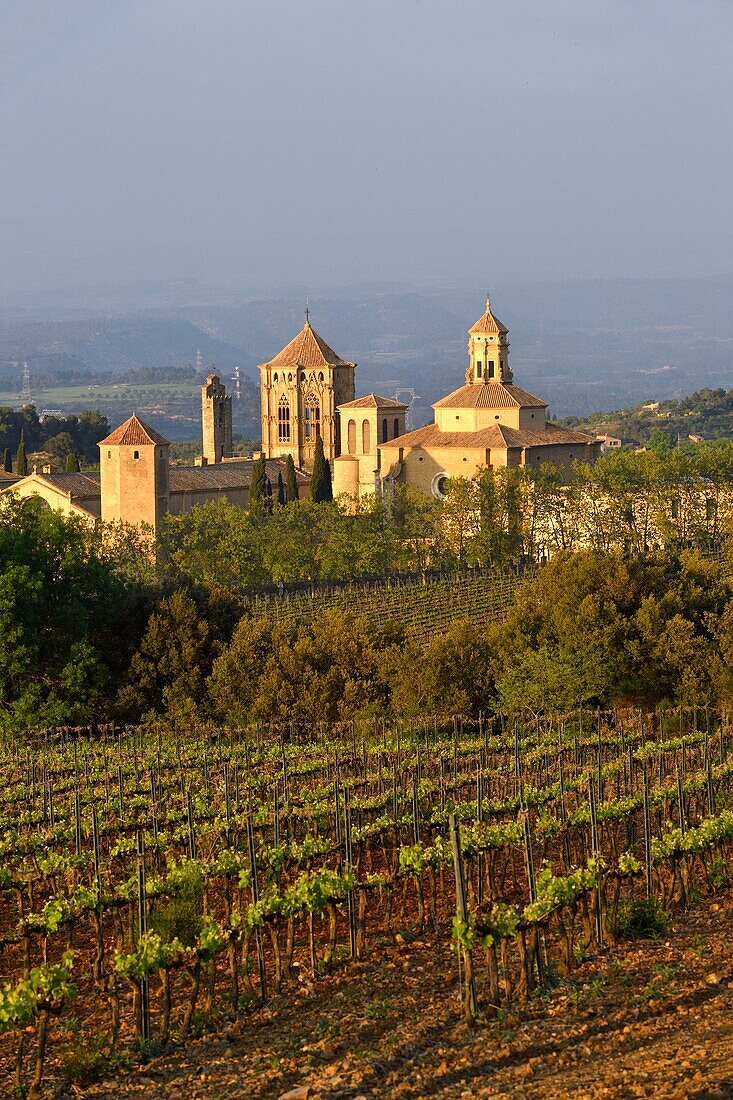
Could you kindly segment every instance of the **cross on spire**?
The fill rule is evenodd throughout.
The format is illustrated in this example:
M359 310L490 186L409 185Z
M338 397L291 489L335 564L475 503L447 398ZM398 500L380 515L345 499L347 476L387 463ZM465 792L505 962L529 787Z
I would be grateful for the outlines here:
M309 300L308 298L306 302L305 315L305 319L307 326L309 323L309 318L310 314L309 305Z

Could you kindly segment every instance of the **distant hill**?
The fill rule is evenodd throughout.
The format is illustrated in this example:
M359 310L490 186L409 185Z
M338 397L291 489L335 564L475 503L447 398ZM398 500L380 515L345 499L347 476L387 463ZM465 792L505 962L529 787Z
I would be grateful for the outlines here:
M733 390L713 389L701 389L679 400L670 399L642 404L633 408L604 413L600 411L585 418L570 416L560 421L564 426L578 428L621 438L626 443L643 444L666 437L670 443L687 442L692 435L707 439L733 439Z
M108 372L112 374L122 374L133 369L154 366L179 366L195 362L197 351L201 350L206 366L214 362L224 371L242 361L240 349L214 337L186 319L145 316L104 317L75 320L12 323L0 329L0 363L6 376L15 362L28 360L32 369L41 372L69 373L77 377L86 373Z

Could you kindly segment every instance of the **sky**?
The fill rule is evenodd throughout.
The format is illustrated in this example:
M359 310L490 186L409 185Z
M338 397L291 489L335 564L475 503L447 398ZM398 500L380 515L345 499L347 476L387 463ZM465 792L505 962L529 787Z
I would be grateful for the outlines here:
M8 303L27 295L96 288L182 283L258 294L280 287L413 286L620 276L663 277L733 271L733 4L726 0L244 0L0 0L0 293Z

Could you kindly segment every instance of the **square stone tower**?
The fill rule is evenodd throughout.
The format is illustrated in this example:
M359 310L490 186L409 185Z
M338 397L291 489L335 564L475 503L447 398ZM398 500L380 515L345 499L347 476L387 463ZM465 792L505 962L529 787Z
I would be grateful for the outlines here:
M225 387L215 373L207 376L206 383L201 387L202 401L202 456L204 465L219 463L225 458L232 457L233 450L232 435L232 408L231 397L226 396Z
M169 508L169 441L133 415L99 444L100 454L101 519L106 522L118 521L134 525L146 524L155 531Z

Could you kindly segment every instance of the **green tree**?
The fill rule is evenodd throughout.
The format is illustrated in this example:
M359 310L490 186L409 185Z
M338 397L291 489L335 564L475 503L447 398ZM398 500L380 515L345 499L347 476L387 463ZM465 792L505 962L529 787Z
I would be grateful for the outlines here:
M28 473L28 467L25 446L25 439L24 432L21 430L20 438L16 455L15 472L21 476L26 476Z
M454 564L460 568L468 562L473 564L475 557L471 549L479 528L480 506L480 495L478 487L475 482L463 477L449 478L445 500L442 507L442 525L445 542L450 551Z
M505 622L489 628L487 638L498 695L505 709L568 709L582 704L683 702L705 702L712 696L705 684L713 662L715 625L731 593L715 565L690 552L643 557L585 551L572 554L558 554L519 595Z
M65 466L69 455L75 456L75 444L74 440L68 431L64 431L46 440L44 447L58 463Z
M149 590L145 582L137 580L122 567L111 543L81 521L44 509L41 501L5 499L0 503L0 649L0 727L16 730L51 724L79 724L107 717L109 692L126 665L149 610Z
M125 684L117 695L117 708L122 716L131 720L165 714L173 723L194 719L204 696L205 678L210 670L217 646L211 628L190 595L182 591L178 591L160 601L150 618L144 635L131 661Z
M404 715L432 714L477 716L480 711L492 708L495 698L491 660L483 628L463 619L420 646L413 639L392 654L392 658L385 670L390 686L393 712Z
M313 468L311 478L311 499L317 503L324 503L332 501L333 497L330 465L325 457L322 437L317 436L315 446Z
M218 588L235 591L269 583L270 577L264 560L265 528L259 519L237 505L218 500L195 506L190 512L175 516L167 516L158 534L158 559L169 574L173 583L183 585L188 581L211 590Z
M66 457L65 469L67 473L73 473L81 471L78 457L71 451Z
M389 689L383 669L389 667L391 651L403 643L402 632L389 625L378 631L361 617L329 611L307 626L287 629L267 621L244 618L236 629L231 643L215 662L209 682L209 690L219 717L229 723L241 724L250 721L273 723L288 730L293 723L305 730L352 719L356 716L383 713L389 702Z
M282 472L278 469L277 492L277 504L283 507L286 503L286 491L282 476Z
M12 473L13 469L12 457L12 453L10 447L5 447L3 455L3 468L5 472Z
M294 461L291 453L286 456L286 466L285 489L286 499L287 503L295 502L299 499L298 486Z

